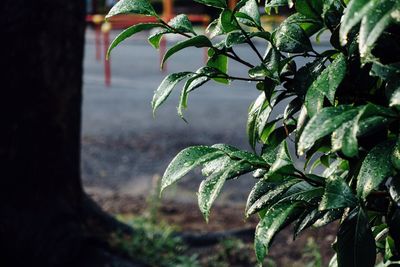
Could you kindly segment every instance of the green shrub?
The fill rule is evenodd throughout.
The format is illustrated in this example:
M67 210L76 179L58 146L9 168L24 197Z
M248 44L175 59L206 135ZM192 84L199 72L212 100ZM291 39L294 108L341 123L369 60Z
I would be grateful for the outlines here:
M201 183L198 194L199 207L207 221L211 206L226 181L252 171L256 181L249 195L245 212L247 216L257 213L260 217L255 236L255 249L258 262L263 261L277 232L293 222L295 236L310 226L323 226L339 219L340 225L333 247L337 253L330 265L363 267L374 266L377 252L382 254L386 263L400 259L400 140L399 136L400 118L400 1L394 0L267 0L264 7L267 15L274 9L276 13L281 6L289 6L294 12L272 32L265 31L261 24L258 2L254 0L240 0L234 10L228 10L226 0L195 0L220 11L220 16L209 24L208 35L196 34L186 15L179 15L167 23L158 16L147 0L122 0L110 10L109 16L131 13L157 17L157 23L135 25L122 32L111 44L109 51L125 39L140 31L159 27L158 32L149 37L150 44L157 49L163 35L167 33L182 35L185 39L173 45L165 54L162 64L177 52L189 47L207 47L209 57L207 65L194 72L186 71L168 75L155 92L152 104L154 111L166 100L175 86L181 81L185 80L177 112L182 118L190 92L210 81L229 84L236 80L253 81L261 94L249 108L247 134L253 152L243 151L228 145L198 146L186 148L173 159L162 178L161 189L173 184L194 168L200 166L206 179ZM330 48L320 53L314 50L310 39L314 34L317 38L325 31L330 34ZM244 43L260 59L255 65L235 54L235 46ZM227 70L229 60L238 61L249 74L245 77L232 77ZM297 156L304 160L304 169L294 167L286 142L294 142ZM253 42L254 38L267 41L264 54L260 53ZM284 113L272 118L270 113L278 104L287 105ZM296 66L296 57L306 58L308 63L303 66ZM323 167L323 172L314 171L317 166Z

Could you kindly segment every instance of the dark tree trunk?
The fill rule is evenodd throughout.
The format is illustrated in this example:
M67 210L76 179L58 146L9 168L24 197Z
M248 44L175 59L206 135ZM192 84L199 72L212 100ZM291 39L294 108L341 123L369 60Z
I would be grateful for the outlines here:
M39 263L43 266L55 266L75 257L79 252L83 237L80 220L82 189L80 178L80 129L83 45L84 41L84 1L46 0L33 1L17 0L3 0L1 4L2 52L1 63L2 67L0 115L1 119L0 150L1 174L0 187L0 246L1 260L22 264L29 261Z
M93 249L88 249L88 228L85 224L88 219L80 177L80 135L82 88L82 63L84 43L85 13L84 0L2 0L0 5L1 49L1 79L0 120L1 124L0 139L0 266L79 266L78 261L89 264L83 255L94 257Z

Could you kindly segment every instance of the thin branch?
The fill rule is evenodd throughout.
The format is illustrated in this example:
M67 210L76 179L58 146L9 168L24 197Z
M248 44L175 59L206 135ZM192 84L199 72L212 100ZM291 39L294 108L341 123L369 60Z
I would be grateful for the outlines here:
M247 33L240 25L236 17L233 15L235 21L238 25L242 33L245 37L246 38L246 42L249 44L252 49L257 55L261 62L263 62L263 58L259 51L257 49L254 44L251 40Z

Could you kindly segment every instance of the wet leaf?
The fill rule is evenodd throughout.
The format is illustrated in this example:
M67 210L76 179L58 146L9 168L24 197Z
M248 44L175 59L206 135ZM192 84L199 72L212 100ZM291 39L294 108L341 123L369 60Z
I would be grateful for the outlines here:
M166 100L172 91L175 86L181 81L194 75L190 72L181 72L179 73L175 73L171 74L164 78L164 79L159 86L155 92L153 97L152 102L153 113L155 113L156 109Z
M269 190L264 194L260 196L260 192L256 191L260 189L258 187L262 185L261 181L256 184L257 188L253 188L254 191L251 198L252 201L248 203L246 210L246 216L249 216L269 206L274 203L278 202L285 193L290 187L302 181L299 179L291 179L284 182ZM256 196L260 198L256 199ZM268 177L267 180L268 183ZM254 194L257 193L257 195Z
M374 56L369 55L375 43L386 28L392 23L396 22L400 22L399 14L397 16L397 20L395 14L400 12L400 5L399 1L395 0L386 0L384 1L370 1L372 2L376 2L366 13L361 22L359 37L359 49L361 57L365 60Z
M149 16L157 16L157 14L152 6L148 0L120 0L118 3L113 6L105 18L109 18L116 15L123 14L137 14Z
M168 186L174 183L180 179L184 176L190 171L196 167L207 162L215 159L224 155L224 153L219 149L206 146L196 146L192 147L189 147L179 152L171 162L167 168L162 178L161 182L161 186L160 193Z
M335 95L337 89L344 78L346 74L346 59L344 55L340 53L330 65L325 69L322 72L318 77L312 84L308 90L306 95L305 102L309 116L313 116L321 110L323 106L325 96L333 106L334 103Z
M302 209L300 203L277 203L277 204L268 209L264 217L257 226L255 234L255 247L256 255L258 262L262 262L267 254L273 239L276 233L296 219L296 217L300 214Z
M219 8L225 8L227 7L226 0L193 0L196 2L206 5Z
M163 25L159 23L145 23L141 24L137 24L130 27L121 32L111 43L107 51L106 57L109 58L109 56L111 52L118 44L137 33L142 31L147 30L158 27L163 27Z
M347 7L344 12L344 14L341 20L342 20L340 28L340 41L343 46L347 43L347 36L350 31L355 25L359 23L364 16L371 10L376 2L377 1L363 0L352 0Z
M337 237L337 259L339 267L351 266L354 267L372 267L375 265L376 253L375 240L368 222L368 217L366 213L363 209L358 209L356 214L350 214L348 218L342 223L339 229Z
M305 127L300 137L298 144L298 153L301 155L308 149L319 139L331 133L338 128L344 123L350 120L358 113L358 109L350 106L342 105L343 106L332 107L328 107L323 109L318 113L314 116L310 120Z
M186 14L181 14L179 15L178 15L169 21L168 24L172 27L181 32L189 32L195 34L192 24Z
M296 3L296 11L300 13L307 17L320 19L319 18L321 17L323 5L323 1L319 0L297 0Z
M319 210L324 210L341 208L354 207L357 203L357 199L348 185L340 176L333 175L326 180L325 191L319 206Z
M199 35L177 43L166 52L162 60L161 67L162 68L167 59L176 53L183 49L190 47L195 47L199 48L204 47L210 47L212 46L211 42L207 37L203 35Z
M309 51L313 50L309 39L302 28L296 24L289 24L283 23L276 31L273 40L275 45L279 51L293 53L300 53Z
M379 144L372 149L367 155L362 163L357 179L357 195L363 199L364 199L375 189L387 178L391 175L392 171L392 166L390 158L392 149L394 145L393 142L388 141Z

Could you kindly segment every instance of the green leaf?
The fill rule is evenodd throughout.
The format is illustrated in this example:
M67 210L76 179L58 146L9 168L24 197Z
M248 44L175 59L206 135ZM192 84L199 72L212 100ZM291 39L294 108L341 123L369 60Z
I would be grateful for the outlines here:
M188 15L183 14L179 14L181 15L178 15L169 21L168 24L172 27L181 32L188 32L192 33L196 35L196 33L195 33L191 22L187 16Z
M225 40L225 46L228 48L235 46L235 45L245 43L247 39L246 38L244 34L240 30L236 30L228 33Z
M322 72L318 77L312 84L308 90L306 95L305 102L309 116L311 117L317 113L321 110L323 106L325 96L333 106L334 103L335 93L340 84L344 78L346 74L346 59L344 55L340 53L330 65L325 69Z
M255 247L256 255L258 262L262 262L267 254L273 239L278 231L279 231L293 221L300 213L302 209L300 203L278 203L269 209L268 209L264 217L257 226L255 234Z
M361 57L365 60L370 57L371 51L375 43L386 28L392 23L396 22L400 22L399 14L398 13L400 9L400 4L398 0L387 0L383 1L376 1L376 4L370 9L366 13L361 22L359 38L359 48Z
M193 0L196 2L206 5L219 8L225 8L227 7L226 0Z
M277 157L275 161L272 165L269 170L270 175L274 173L285 174L293 174L295 170L293 163L288 150L287 144L284 140L280 146L279 151L278 149Z
M400 80L397 80L397 85L392 94L391 93L390 102L390 107L396 107L399 111L400 109Z
M228 57L224 55L220 54L214 54L213 56L209 58L207 62L207 66L210 67L217 69L221 72L226 74L228 71ZM229 84L229 80L225 78L214 78L213 80L223 84Z
M376 145L367 155L362 163L357 179L357 195L363 199L364 199L368 196L370 192L377 188L383 181L391 175L392 171L392 166L390 157L393 146L393 142L387 141Z
M274 8L277 12L277 8L280 7L285 6L289 6L289 8L292 8L294 4L293 0L266 0L265 3L265 10L268 15L270 14L271 7L272 8Z
M275 33L273 39L275 45L279 51L293 53L301 53L309 51L312 51L312 47L309 39L303 29L299 25L295 24L290 24L282 23Z
M348 185L340 176L333 175L328 178L326 182L325 191L319 206L319 210L324 210L342 208L352 207L357 205L357 199Z
M359 23L364 16L375 6L376 0L352 0L347 7L344 12L344 14L341 20L340 33L339 32L340 37L340 41L343 46L347 43L347 36L350 31L355 25Z
M201 74L201 70L199 70L196 75L188 79L185 84L181 92L180 97L178 108L178 115L183 119L184 119L183 114L183 109L187 109L188 93L201 86L210 80L210 78L209 78L202 73Z
M314 222L313 226L316 227L322 227L332 222L341 218L344 212L344 209L334 209L330 210L325 210L321 212L323 212L323 216L316 221Z
M267 179L263 178L264 179L260 180L252 190L249 197L246 208L246 215L247 217L269 206L274 203L278 202L285 193L287 191L294 185L302 181L299 179L290 179L274 186L274 182L264 188L269 190L262 194L264 191L260 190L260 187L266 186L262 183L270 183L268 177Z
M236 174L240 168L244 161L240 161L235 163L228 162L220 167L221 171L215 173L210 176L200 184L198 195L198 204L201 211L206 221L208 222L211 207L213 203L219 194L221 190L223 185L232 173L236 176Z
M323 1L319 0L297 0L296 3L296 11L300 13L307 17L320 19L319 18L321 17L323 5Z
M227 9L224 9L222 13L220 14L219 21L220 26L224 33L228 33L232 31L239 30L240 28L235 19L234 18L234 14L231 10Z
M398 170L400 170L400 134L397 139L396 145L395 145L391 154L391 161L393 165L393 167L397 169Z
M358 114L351 120L345 123L332 134L332 151L342 150L343 154L348 157L352 157L358 155L358 142L357 137L364 134L368 131L372 131L376 128L387 123L388 119L382 116L395 116L390 110L376 105L371 104L367 104L359 109Z
M187 78L193 76L193 73L189 72L182 72L178 73L175 73L171 74L164 78L164 79L159 86L155 92L152 101L152 105L153 113L155 113L156 109L166 100L172 91L175 86L182 80Z
M163 25L159 23L143 23L141 24L137 24L130 27L121 32L111 43L107 51L106 58L108 59L111 52L113 48L114 48L120 43L126 39L134 35L135 34L144 30L148 30L157 27L163 27Z
M254 103L252 103L249 109L247 123L247 127L246 129L249 142L250 146L254 149L257 141L257 119L263 107L266 100L265 98L265 94L261 93Z
M150 35L148 38L149 43L156 49L159 49L161 38L162 38L164 34L171 33L171 31L167 29L163 28L165 29L161 29Z
M261 178L255 185L252 189L248 196L245 210L246 216L249 216L250 214L249 210L257 200L259 200L262 196L266 194L270 191L275 189L275 188L279 186L279 182L275 181L272 182L265 178Z
M258 27L261 27L260 15L258 7L258 4L256 0L248 0L243 7L240 8L239 11L240 12L248 16L247 21L249 17L253 23Z
M368 222L368 217L363 209L358 209L356 214L352 213L340 226L337 237L337 259L339 267L345 267L349 266L356 267L372 267L375 265L376 253L375 241Z
M185 149L178 153L168 166L162 178L161 182L161 186L160 193L168 186L174 183L185 175L194 168L200 165L215 159L224 155L224 153L219 149L206 146L193 146Z
M158 16L154 9L148 0L120 0L118 3L113 6L107 15L106 18L107 19L113 16L123 14L137 14L149 16Z
M308 17L300 13L296 13L291 15L282 23L289 24L296 24L300 26L304 31L306 33L307 37L310 37L317 32L322 29L324 25L321 20L316 18Z
M199 48L204 47L212 47L212 43L211 42L207 37L203 35L199 35L177 43L166 52L162 60L161 67L162 68L165 62L169 57L183 49L190 47L195 47Z
M297 222L294 227L294 238L296 238L299 234L302 231L313 225L314 223L324 215L325 211L320 211L317 209L312 208L311 211L309 210L304 211L302 215Z
M358 112L358 108L354 108L350 106L343 105L335 107L329 107L322 109L319 113L312 117L303 130L298 143L298 151L299 155L303 155L306 150L312 147L313 144L319 139L331 133L338 128L344 123L352 119Z

